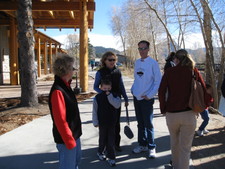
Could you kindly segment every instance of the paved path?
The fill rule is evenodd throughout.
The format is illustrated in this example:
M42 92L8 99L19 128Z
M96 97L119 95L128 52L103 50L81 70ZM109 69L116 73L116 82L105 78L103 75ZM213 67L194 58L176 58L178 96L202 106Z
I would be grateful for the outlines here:
M52 123L49 114L47 116L37 119L12 131L0 136L0 169L58 169L58 156L51 132ZM132 149L137 145L137 127L131 93L129 92L133 80L124 76L124 81L130 102L129 109L131 127L134 133L134 138L130 140L123 133L123 129L125 125L125 110L124 106L122 107L121 128L121 146L123 151L116 154L117 160L117 169L169 169L168 163L170 159L169 136L164 117L160 114L158 100L155 101L154 108L155 141L157 145L156 152L157 150L157 159L147 159L147 153L135 154L132 153ZM92 102L92 98L79 103L79 107L81 114L83 134L81 138L82 143L83 157L79 169L104 169L111 168L106 162L99 161L96 156L98 141L98 130L92 124L91 118ZM89 74L94 77L94 71Z

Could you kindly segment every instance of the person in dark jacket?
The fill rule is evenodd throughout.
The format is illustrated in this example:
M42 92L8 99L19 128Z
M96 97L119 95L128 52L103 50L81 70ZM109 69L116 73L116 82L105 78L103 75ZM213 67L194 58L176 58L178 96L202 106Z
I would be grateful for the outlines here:
M219 106L219 110L223 115L225 118L225 74L224 77L221 87L221 96Z
M200 113L201 117L203 120L203 121L199 127L199 128L196 132L198 136L205 136L203 135L209 133L209 132L206 128L206 127L208 124L210 119L209 114L209 106L207 106L207 107L204 111ZM211 105L213 102L212 92L212 88L210 84L206 84L206 92L209 94L206 96L210 97L208 99L210 102L206 105Z
M99 86L100 86L101 80L103 80L107 79L111 81L112 85L112 89L111 91L116 94L120 97L122 95L125 101L125 106L128 106L128 100L122 78L122 75L120 71L116 66L117 57L114 53L109 51L104 54L103 55L101 59L101 67L97 72L95 78L94 86L94 90L99 93L103 92L102 91ZM120 133L120 123L121 107L120 107L116 110L118 111L117 116L117 120L115 130L115 147L116 151L121 151L120 142L121 138Z
M53 123L53 135L55 143L59 153L59 169L78 169L78 165L80 161L81 157L81 148L80 137L82 134L80 114L79 112L77 100L73 91L70 86L72 79L74 69L73 64L74 66L74 58L64 54L65 55L58 56L55 61L53 65L53 71L55 75L55 79L49 94L49 106Z
M204 94L206 95L205 83L203 79L198 70L194 67L195 64L191 57L186 50L181 49L176 52L174 61L176 66L166 70L162 78L158 93L161 113L166 115L166 122L169 130L170 136L170 140L172 156L172 164L175 169L189 169L189 162L191 150L192 142L194 136L196 125L197 114L188 107L189 100L191 92L192 73L195 71L195 74L204 88Z
M222 95L225 99L225 75L221 86L221 89Z
M101 161L106 160L105 152L107 152L107 156L110 166L114 166L116 165L115 158L115 149L114 151L115 145L115 128L117 120L117 115L118 111L117 110L121 105L121 99L113 93L111 93L111 82L108 80L102 80L101 84L101 88L102 92L96 95L94 99L93 106L93 124L95 127L99 127L99 146L97 155Z
M166 63L164 67L164 73L168 68L176 66L175 65L174 61L173 63L175 52L170 52L170 53L167 58L166 61Z

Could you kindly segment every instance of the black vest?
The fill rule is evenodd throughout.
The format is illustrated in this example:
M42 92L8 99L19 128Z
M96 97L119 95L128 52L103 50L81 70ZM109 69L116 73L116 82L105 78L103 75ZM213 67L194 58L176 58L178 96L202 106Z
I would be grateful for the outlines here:
M120 84L121 74L120 70L115 67L111 70L105 67L104 67L99 70L101 77L102 81L103 80L107 79L111 81L112 85L112 89L111 91L119 96L121 96L122 93L120 88Z
M82 134L81 125L80 115L78 107L77 100L74 93L70 87L67 87L63 80L57 76L55 76L55 80L53 85L50 91L49 98L49 106L53 123L53 134L54 140L56 143L63 144L64 142L55 124L52 112L52 107L51 100L52 92L55 90L60 90L62 93L64 97L66 108L65 106L66 112L66 120L68 123L69 127L71 130L76 141Z
M105 92L101 92L103 93L100 93L96 95L96 99L98 106L97 113L98 117L99 125L104 126L112 126L116 124L117 111L109 102L107 96Z

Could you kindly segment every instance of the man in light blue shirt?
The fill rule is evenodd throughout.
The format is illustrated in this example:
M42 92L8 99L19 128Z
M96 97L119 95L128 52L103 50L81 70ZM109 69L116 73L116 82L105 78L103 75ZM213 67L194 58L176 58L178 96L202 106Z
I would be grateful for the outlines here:
M133 153L139 153L145 151L149 151L148 158L156 158L156 150L155 152L156 145L154 141L154 136L153 115L153 111L154 97L157 93L161 80L161 74L158 63L153 59L148 56L149 49L149 45L150 45L148 41L140 41L138 44L138 48L141 58L136 60L135 64L134 73L134 82L131 89L132 95L133 93L135 111L138 125L138 140L139 146L133 149Z

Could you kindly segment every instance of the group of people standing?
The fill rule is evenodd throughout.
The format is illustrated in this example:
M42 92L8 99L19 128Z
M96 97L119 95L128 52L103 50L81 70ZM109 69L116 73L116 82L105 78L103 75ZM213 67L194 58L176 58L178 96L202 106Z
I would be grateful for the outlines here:
M154 97L158 92L161 113L166 116L166 121L170 134L172 157L172 166L176 169L188 169L192 142L196 125L196 114L188 106L188 102L191 90L192 73L195 71L203 86L206 94L205 84L199 72L194 66L194 62L186 50L182 49L172 54L173 65L166 69L162 78L158 62L151 58L148 54L150 45L148 41L143 40L138 43L138 50L141 57L136 60L134 70L134 81L131 90L133 98L138 131L138 146L133 149L132 153L148 152L148 158L156 158L156 144L154 140L153 111ZM76 98L70 86L74 68L74 59L67 55L63 55L55 60L53 67L53 71L55 75L55 80L49 95L49 106L53 122L53 134L59 154L59 161L60 169L78 169L78 165L81 157L80 137L82 133L80 115ZM115 54L111 52L107 52L102 56L101 63L102 67L96 73L94 85L94 90L98 93L93 100L93 125L99 128L99 146L97 152L98 159L102 161L108 159L109 166L116 166L116 160L115 151L122 151L120 144L121 137L120 132L121 98L122 96L125 102L125 106L129 105L122 77L120 70L116 66L116 62L117 58Z

